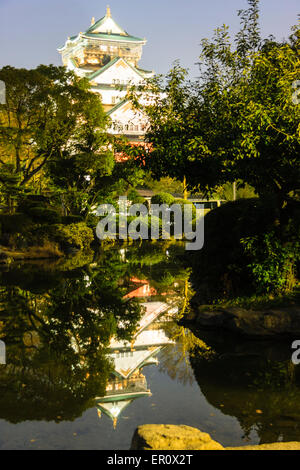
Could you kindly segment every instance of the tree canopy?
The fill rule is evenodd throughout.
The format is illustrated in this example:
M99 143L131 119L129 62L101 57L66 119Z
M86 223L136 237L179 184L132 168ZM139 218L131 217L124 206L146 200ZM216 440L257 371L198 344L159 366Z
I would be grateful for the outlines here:
M190 190L210 194L221 185L239 180L251 185L260 196L276 194L280 207L300 189L300 107L295 101L295 81L299 73L299 51L300 33L299 26L294 27L290 39L280 44L271 37L266 40L261 40L258 23L259 13L259 0L249 0L249 8L239 12L241 27L233 42L225 25L216 29L212 40L203 39L199 65L200 77L193 81L187 80L187 72L177 62L166 77L157 77L149 88L150 104L144 107L149 119L149 128L145 139L152 145L143 152L143 163L156 179L168 176L182 181L185 175Z

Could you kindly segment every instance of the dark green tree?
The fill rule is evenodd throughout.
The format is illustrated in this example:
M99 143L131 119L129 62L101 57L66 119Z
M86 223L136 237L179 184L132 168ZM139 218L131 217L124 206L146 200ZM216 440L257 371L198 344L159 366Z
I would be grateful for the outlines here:
M260 196L272 195L276 197L279 210L283 208L288 199L299 191L300 174L299 145L299 133L300 109L294 98L295 93L294 82L299 73L299 28L295 26L293 36L286 43L276 43L272 38L261 42L258 24L258 0L249 0L249 9L239 12L241 20L241 31L236 35L234 48L226 26L216 29L213 41L203 40L200 61L201 77L195 82L186 81L186 71L176 64L166 77L156 79L149 91L154 94L151 105L146 107L150 123L146 139L153 145L144 151L143 163L157 179L167 176L182 179L185 174L190 190L211 194L215 188L238 180L250 184Z
M78 78L71 72L66 71L64 67L40 66L33 70L17 69L7 66L0 71L0 78L6 85L6 103L0 106L0 176L1 186L9 193L11 184L6 178L7 172L16 177L15 185L21 192L28 189L34 192L40 192L46 189L56 190L71 196L65 199L66 210L73 210L71 199L78 212L86 209L93 201L97 192L96 180L99 175L108 174L112 171L114 161L112 152L109 148L109 140L106 131L108 121L98 97L89 91L89 84L87 80Z

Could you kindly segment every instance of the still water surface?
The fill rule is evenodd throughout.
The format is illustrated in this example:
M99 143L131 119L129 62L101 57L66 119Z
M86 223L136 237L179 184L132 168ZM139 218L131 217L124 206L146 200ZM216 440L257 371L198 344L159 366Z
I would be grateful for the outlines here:
M190 293L187 287L188 271L182 267L180 249L175 245L149 243L124 249L107 248L98 254L63 261L27 263L2 268L0 273L1 295L0 338L5 341L7 350L7 365L0 365L0 449L128 449L136 426L149 423L183 424L200 428L225 446L254 444L267 442L300 440L300 371L290 363L290 343L242 341L226 334L188 330L180 321Z

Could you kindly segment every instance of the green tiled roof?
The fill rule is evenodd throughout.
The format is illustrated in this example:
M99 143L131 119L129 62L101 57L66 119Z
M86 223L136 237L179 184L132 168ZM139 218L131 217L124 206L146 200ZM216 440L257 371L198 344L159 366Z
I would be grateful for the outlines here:
M89 27L85 33L81 33L81 36L85 38L94 38L122 42L126 42L145 43L145 39L141 39L141 38L129 35L126 31L117 24L111 17L110 12L108 8L106 15ZM121 32L121 34L101 32L95 32L98 28L102 26L109 17L115 25ZM70 37L69 40L73 41L79 38L80 36L78 33L78 35ZM57 50L61 51L66 46L63 46Z
M122 58L126 64L130 67L131 67L132 70L136 72L143 78L144 78L144 77L140 70L132 65L124 58Z
M85 32L87 33L82 33L81 38L93 39L101 39L109 41L123 42L138 43L144 43L147 41L145 40L137 37L131 36L125 36L116 34L96 33L91 33ZM79 33L77 36L73 36L69 38L69 40L73 41L80 38L80 37ZM66 45L65 43L65 45L59 48L57 49L59 50L63 50Z
M73 66L77 68L78 66L78 65L74 59L75 58L70 58L70 60L73 65Z
M107 17L108 16L105 16L99 20L86 31L87 33L91 33L96 29L103 24ZM116 23L114 19L113 21L119 29L120 28L127 36L127 32Z
M131 65L126 59L118 57L116 57L109 62L106 65L95 72L93 72L89 77L88 76L89 80L93 80L93 79L101 74L108 69L113 65L119 60L122 59L131 69L137 73L143 78L144 78L144 76L142 72L138 69Z
M129 100L125 98L126 99L124 99L117 104L110 110L107 113L107 115L110 115L122 106Z
M97 85L92 85L93 90L94 89L105 90L116 90L120 91L125 90L129 87L128 86L123 84L101 84L101 83Z
M83 34L83 37L92 38L97 38L101 39L108 40L123 42L145 42L145 40L140 38L128 35L126 36L115 34L97 33L93 33L87 32Z
M144 74L152 74L153 72L154 71L150 71L142 69L138 67L136 67L136 70Z
M113 59L104 66L98 70L92 73L89 77L88 76L89 80L91 80L101 74L106 70L110 68L113 65L121 58L117 57L116 57Z

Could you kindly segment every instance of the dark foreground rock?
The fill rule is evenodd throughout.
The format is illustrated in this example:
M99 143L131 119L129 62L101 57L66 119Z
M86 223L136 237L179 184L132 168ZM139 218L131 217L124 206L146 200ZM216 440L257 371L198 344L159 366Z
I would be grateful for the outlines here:
M252 310L236 307L220 308L212 308L208 306L200 306L186 318L188 322L192 322L195 326L205 328L226 330L251 337L291 336L295 337L295 335L300 334L300 306L293 306L260 310Z
M209 434L201 432L199 429L183 425L178 426L174 425L151 425L147 425L139 426L136 430L132 439L131 450L300 450L300 442L289 442L285 443L281 442L254 446L232 447L225 448L220 444L212 439Z

